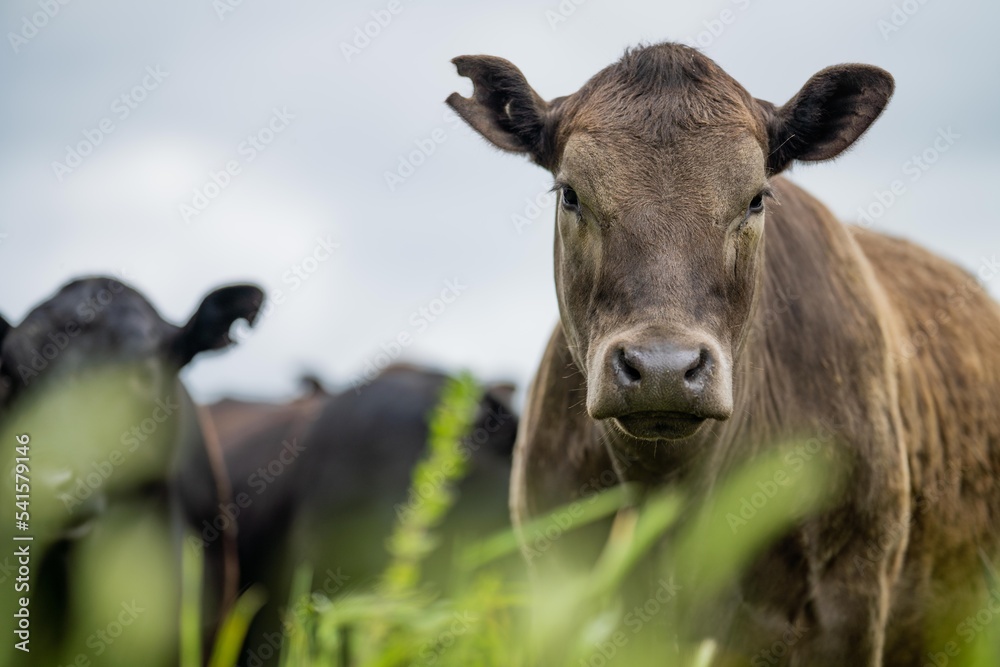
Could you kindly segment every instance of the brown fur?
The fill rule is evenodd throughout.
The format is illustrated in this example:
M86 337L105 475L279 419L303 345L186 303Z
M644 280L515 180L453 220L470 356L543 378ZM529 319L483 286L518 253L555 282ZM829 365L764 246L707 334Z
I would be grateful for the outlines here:
M745 662L791 626L811 628L783 657L791 665L920 666L926 651L942 651L979 583L979 552L996 556L1000 496L994 482L1000 472L1000 311L973 279L956 267L909 243L841 225L817 200L776 174L793 162L834 158L855 141L878 116L892 92L892 77L870 66L844 65L819 72L782 108L753 98L706 57L686 47L665 44L632 51L571 96L544 103L510 62L486 56L456 58L460 73L473 77L477 92L471 100L454 95L448 101L474 128L502 149L530 154L582 203L561 206L556 221L556 282L562 321L552 337L530 395L515 454L511 509L518 524L581 496L612 465L619 477L652 486L688 482L707 490L734 466L777 442L819 436L830 454L847 462L850 482L834 507L805 521L745 574L741 595L753 611L721 638L724 654ZM713 371L693 399L678 400L676 390L626 394L607 364L609 351L650 344L702 345L713 356ZM765 214L739 216L765 182L775 192ZM636 428L630 417L659 408L660 422ZM675 432L678 410L697 425Z

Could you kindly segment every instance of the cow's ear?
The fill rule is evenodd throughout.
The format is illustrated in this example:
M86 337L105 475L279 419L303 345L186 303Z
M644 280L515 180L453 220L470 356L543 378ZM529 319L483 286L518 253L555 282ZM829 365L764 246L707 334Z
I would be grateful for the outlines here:
M457 93L451 94L445 102L477 132L497 147L507 151L529 155L540 165L551 169L554 156L555 107L541 98L527 82L521 71L509 61L498 57L479 55L458 57L452 60L460 75L470 78L475 86L472 97L466 98Z
M501 382L488 385L485 389L483 399L487 402L491 404L502 408L510 413L513 413L513 397L516 391L516 385L506 382Z
M870 65L845 64L824 69L813 76L791 100L779 108L765 101L758 101L767 125L769 146L768 171L773 174L780 172L789 166L792 161L820 161L834 158L854 143L882 113L894 91L894 80L888 72Z
M4 343L7 335L13 327L1 314L0 317L0 349L2 349Z
M232 344L230 329L236 321L242 319L253 325L264 301L264 295L261 289L253 285L234 285L217 289L206 296L193 316L180 330L173 343L173 357L180 366L184 366L196 355L205 351L222 349Z
M482 424L490 435L487 447L493 454L509 459L513 452L513 448L517 430L518 422L514 409L513 397L516 390L515 385L505 382L492 384L485 387L476 421L477 424Z
M0 354L0 410L2 410L8 401L12 385L12 380L6 372L2 360L2 354ZM2 352L6 337L14 327L4 318L0 315L0 353Z

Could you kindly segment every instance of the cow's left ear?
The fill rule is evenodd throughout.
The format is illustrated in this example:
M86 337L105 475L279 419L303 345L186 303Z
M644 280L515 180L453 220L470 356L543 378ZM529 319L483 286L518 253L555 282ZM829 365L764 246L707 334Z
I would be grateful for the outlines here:
M6 319L0 316L0 349L2 349L6 336L13 327Z
M0 410L7 402L12 384L12 380L4 371L2 360L2 355L0 355ZM5 340L7 336L13 327L6 319L0 316L0 353L2 351Z
M882 113L894 91L894 80L888 72L874 66L857 64L844 64L825 69L814 75L790 101L779 108L768 102L757 100L767 125L769 148L767 166L770 173L775 174L787 168L792 161L820 161L834 158L855 142Z
M234 285L217 289L206 296L197 310L185 326L181 328L173 343L172 350L174 359L181 366L185 366L196 355L205 351L222 349L234 343L230 336L230 330L235 321L243 319L253 326L264 300L264 294L259 287L252 285Z
M485 388L476 420L476 424L485 426L487 431L490 435L488 442L487 449L494 454L509 459L512 454L518 423L514 408L513 396L516 390L515 385L503 382L489 385Z
M502 408L509 413L513 413L513 397L516 390L516 385L508 382L499 382L487 386L484 391L483 400L494 405Z

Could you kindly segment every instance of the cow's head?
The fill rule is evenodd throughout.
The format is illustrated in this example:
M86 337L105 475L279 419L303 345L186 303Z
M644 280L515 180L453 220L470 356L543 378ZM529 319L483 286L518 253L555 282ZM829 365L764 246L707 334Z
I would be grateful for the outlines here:
M249 285L223 287L207 295L186 324L177 327L165 321L141 294L113 277L94 277L70 282L49 299L32 310L16 328L0 318L0 405L7 405L34 386L54 381L70 381L94 367L112 365L146 370L150 381L173 376L198 353L225 348L232 343L228 333L234 322L241 319L253 322L262 304L263 294L259 288Z
M49 517L43 522L55 535L65 535L68 527L98 515L106 499L136 493L166 479L173 460L188 453L184 445L200 443L200 432L192 404L178 379L178 373L196 354L229 346L231 325L240 318L253 322L263 301L261 289L248 285L225 287L208 294L186 324L178 327L165 321L142 295L114 278L98 277L73 281L31 311L17 327L0 323L0 410L5 428L28 434L39 443L32 453L35 517Z
M547 101L536 93L513 63L491 56L465 56L454 59L460 73L474 81L474 95L468 99L454 93L447 102L479 133L500 149L528 155L554 175L559 201L556 219L555 273L562 324L574 360L587 380L587 410L594 419L611 421L627 434L642 439L677 439L693 435L707 419L725 420L733 413L733 365L749 330L761 275L764 226L770 191L768 179L796 161L820 161L835 157L852 144L881 113L893 90L893 79L881 69L863 65L841 65L820 71L783 107L755 99L708 58L693 49L672 43L634 49L571 95Z

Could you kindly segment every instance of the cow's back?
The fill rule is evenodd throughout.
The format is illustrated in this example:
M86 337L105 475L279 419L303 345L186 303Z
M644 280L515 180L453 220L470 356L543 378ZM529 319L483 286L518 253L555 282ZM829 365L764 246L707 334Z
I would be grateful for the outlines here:
M913 488L912 517L905 569L900 583L894 615L899 637L931 619L920 619L919 609L944 610L968 581L982 582L982 557L997 558L1000 521L1000 496L996 481L1000 476L1000 309L972 274L912 243L866 230L851 228L857 241L868 257L895 313L896 335L891 349L899 379L900 415L907 446ZM946 631L941 641L959 640L953 615L966 616L955 609L936 621Z

